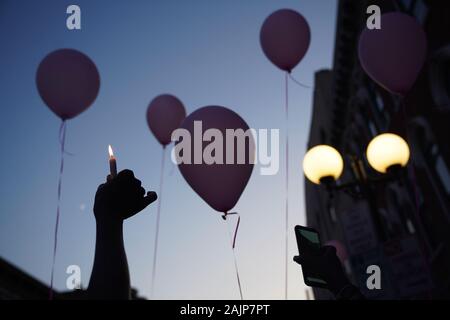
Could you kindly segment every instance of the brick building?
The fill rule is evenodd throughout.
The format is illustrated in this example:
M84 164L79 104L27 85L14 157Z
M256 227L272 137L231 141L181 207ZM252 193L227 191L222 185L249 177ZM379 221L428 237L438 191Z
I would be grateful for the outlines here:
M405 1L365 1L339 0L333 69L316 72L313 109L308 148L321 144L331 145L339 151L344 159L345 167L340 182L354 181L359 167L366 175L377 176L367 163L364 153L370 140L378 134L389 132L397 133L407 140L411 150L411 158L405 180L369 185L369 197L338 191L332 198L323 186L314 185L305 179L305 194L308 226L315 228L321 233L322 241L339 240L346 246L349 257L345 263L348 274L367 296L374 299L385 299L450 298L450 161L450 151L447 140L450 135L450 18L450 2L417 0ZM402 112L401 101L373 82L361 68L357 54L358 39L367 19L366 7L377 3L383 12L400 10L414 16L421 22L428 38L428 54L426 63L414 87L405 99L406 115ZM382 273L382 290L368 290L366 284L366 267L372 264L380 265ZM314 289L316 299L326 299L331 298L327 291ZM374 227L374 218L379 221L381 231Z

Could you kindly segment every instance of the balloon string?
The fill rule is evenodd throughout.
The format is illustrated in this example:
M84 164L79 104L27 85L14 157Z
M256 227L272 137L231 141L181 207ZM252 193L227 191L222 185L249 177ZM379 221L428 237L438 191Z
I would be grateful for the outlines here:
M64 155L74 156L76 154L67 151L63 145L65 144L64 140L65 138L65 134L66 120L63 120L60 126L59 133L59 142L63 147L63 151L62 151Z
M285 98L286 134L285 148L286 166L285 193L286 191L285 200L285 301L288 297L288 229L289 223L288 219L289 205L289 148L289 107L288 98L289 94L288 87L288 74L286 71L285 78Z
M176 165L173 161L169 161L171 165L170 171L169 172L169 176L172 176L174 172ZM168 145L164 146L164 148L168 147L166 146ZM169 157L170 159L170 156Z
M302 83L298 80L293 77L291 73L288 73L290 79L299 86L304 88L311 89L311 86L306 85Z
M238 219L235 229L232 243L232 247L234 250L236 241L238 230L239 230L240 220L240 216L238 216Z
M239 229L240 221L240 216L238 215L238 218L234 232L234 236L233 234L232 236L227 226L228 235L229 234L232 251L233 257L236 276L239 292L240 296L240 300L243 300L242 286L241 283L239 271L238 267L237 258L235 252L235 246L237 234ZM228 214L236 214L238 213L223 213L225 214L221 217L225 220L226 220Z
M57 250L58 234L60 215L60 206L62 183L62 179L64 168L65 141L66 131L66 122L64 119L61 123L59 131L60 149L60 166L58 182L57 193L57 200L56 219L54 233L54 242L52 262L51 275L49 294L49 300L53 300L53 289L54 273L56 257Z
M169 176L172 176L174 172L175 166L173 163L170 170Z
M425 233L421 225L419 194L418 186L414 164L414 162L407 168L407 172L413 188L413 191L415 206L414 214L420 229L421 229L421 233L424 237ZM403 95L400 100L403 118L404 127L406 132L406 136L407 144L411 146L411 140L410 131L408 127L406 107ZM429 257L428 249L421 240L419 250L423 257ZM430 275L430 270L428 264L429 263L425 263L425 267L428 271ZM432 299L431 289L428 290L429 299ZM433 285L431 280L429 280L430 287ZM416 157L411 157L412 163Z
M157 208L156 227L154 246L153 261L152 273L151 296L151 300L153 297L155 280L157 263L158 240L159 239L160 217L161 207L162 201L163 181L164 174L165 154L166 148L164 145L162 152L161 163L160 184L159 189L159 193L158 197L159 199Z
M169 176L172 176L175 170L176 165L172 162L169 163L171 163L171 167L170 171Z

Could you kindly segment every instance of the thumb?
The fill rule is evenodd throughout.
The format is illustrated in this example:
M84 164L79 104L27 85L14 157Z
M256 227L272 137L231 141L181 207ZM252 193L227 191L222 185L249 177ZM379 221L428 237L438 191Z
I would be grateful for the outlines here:
M298 256L294 256L293 259L297 264L301 265L303 261L302 257Z
M143 197L140 206L140 210L142 210L155 201L156 201L158 197L157 196L156 192L152 191L148 191L146 196Z

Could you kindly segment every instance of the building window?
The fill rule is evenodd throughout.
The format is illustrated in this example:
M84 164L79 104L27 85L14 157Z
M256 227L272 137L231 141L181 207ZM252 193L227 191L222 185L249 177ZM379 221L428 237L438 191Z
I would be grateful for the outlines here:
M428 15L428 7L423 0L417 0L419 1L415 1L414 8L412 8L412 11L414 15L417 19L419 21L423 24L424 24Z
M397 2L397 0L393 0L395 8L400 11L402 11L410 15L411 15L415 16L420 23L424 24L426 19L428 15L428 6L425 2L425 0L401 0Z
M402 0L400 1L402 6L402 7L404 11L409 12L410 12L411 8L413 4L413 0Z
M335 206L329 205L329 212L331 219L332 222L335 223L337 222L337 218L336 211L334 207Z
M414 234L415 233L415 229L414 225L410 219L408 217L406 221L406 226L408 231L410 234Z
M429 150L429 155L430 155L429 159L431 164L434 168L436 175L441 183L442 186L447 195L450 195L450 172L448 167L445 161L440 152L439 148L437 144L433 144Z
M442 156L440 155L439 155L436 160L435 165L435 169L438 176L448 196L449 194L450 196L450 173L448 168Z
M379 93L377 91L375 94L375 99L376 105L378 109L378 110L381 114L384 110L384 103L383 99Z
M371 98L371 107L373 118L374 123L376 130L380 129L382 131L386 129L388 125L389 119L389 113L386 107L384 98L379 92L377 87L371 82L369 89L369 94ZM371 130L372 134L373 134L372 128Z
M372 121L368 121L370 122L368 123L371 134L373 137L377 135L377 129L375 125Z
M447 46L438 51L433 57L431 61L429 72L429 83L432 96L435 108L442 109L450 109L450 45Z

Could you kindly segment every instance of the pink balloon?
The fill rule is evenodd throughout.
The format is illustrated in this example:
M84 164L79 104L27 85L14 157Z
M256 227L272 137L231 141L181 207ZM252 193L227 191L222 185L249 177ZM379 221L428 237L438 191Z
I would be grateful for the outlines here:
M371 30L366 28L361 34L359 41L359 57L362 67L371 78L381 86L392 93L404 95L412 88L420 72L426 57L427 45L427 41L425 33L416 19L406 14L398 12L392 12L381 15L381 29L375 29Z
M304 57L309 47L311 35L309 26L305 18L298 12L288 9L283 9L274 12L265 19L260 32L260 43L264 53L271 62L279 68L285 71L290 72Z
M164 94L158 96L152 100L148 107L146 116L148 125L151 131L162 145L165 146L171 142L171 136L173 131L178 128L186 116L186 112L183 104L177 97L168 94Z
M93 61L86 55L74 49L61 49L52 52L45 57L41 62L38 68L36 76L36 82L39 94L47 106L59 117L63 120L72 119L87 109L95 100L99 91L100 83L100 77L97 69Z
M330 240L324 245L335 247L337 256L339 256L338 257L342 264L343 263L348 259L347 249L346 248L340 241L336 240Z
M178 165L180 171L187 182L198 195L215 210L223 213L227 212L233 208L239 199L249 180L253 169L253 163L250 163L250 155L254 155L254 143L253 136L246 143L246 152L244 164L238 164L237 159L238 154L237 143L234 144L234 158L233 164L226 164L227 149L225 141L226 133L226 129L241 129L245 131L249 129L248 125L238 114L231 110L220 106L208 106L199 109L189 115L182 123L181 128L185 129L190 133L191 139L191 164L182 163ZM194 121L201 121L202 125L202 133L209 129L213 128L218 130L222 133L223 139L223 164L205 164L202 156L202 164L194 164L194 140L203 138L194 136ZM202 155L205 147L211 143L210 141L200 143Z

